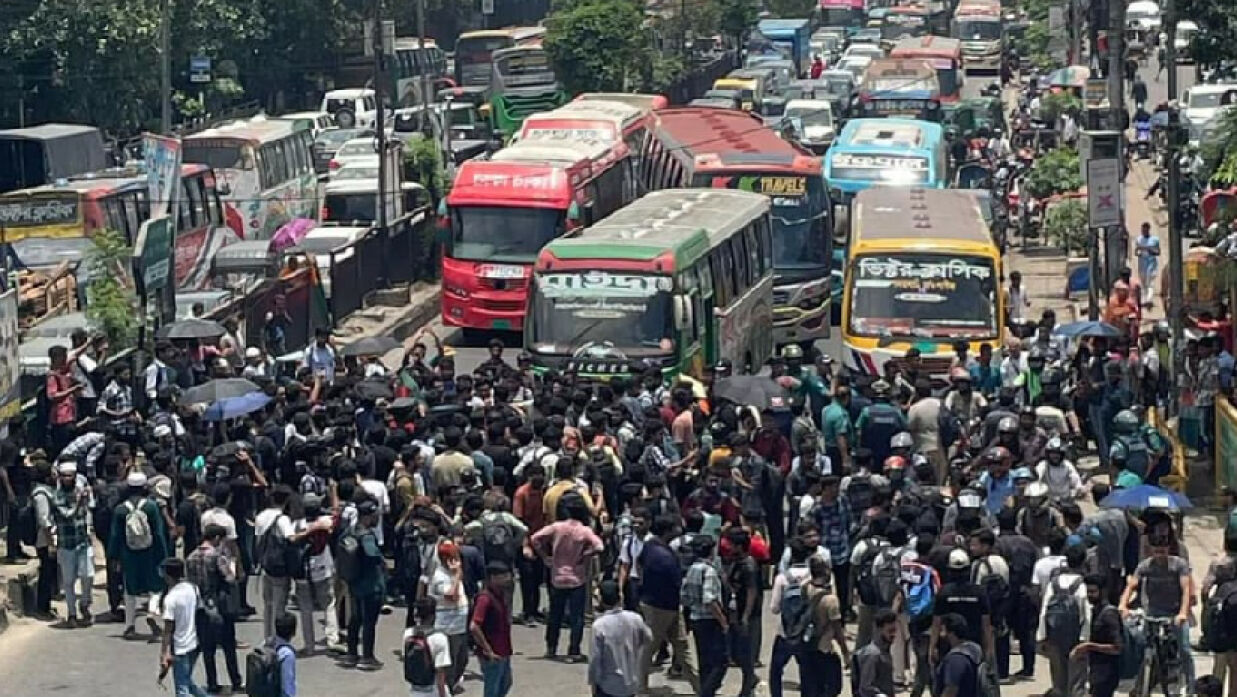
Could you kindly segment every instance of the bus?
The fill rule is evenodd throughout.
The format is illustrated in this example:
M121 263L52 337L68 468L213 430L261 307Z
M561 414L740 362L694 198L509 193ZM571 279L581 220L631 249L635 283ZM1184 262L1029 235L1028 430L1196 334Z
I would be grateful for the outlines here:
M538 252L548 242L598 220L629 202L634 186L624 180L629 175L625 145L570 140L552 144L524 140L499 152L491 160L469 160L462 163L449 193L439 210L449 234L442 262L442 316L445 324L469 330L520 329L524 320L529 276Z
M546 32L544 27L532 27L513 27L472 31L461 34L458 38L455 46L454 59L455 81L461 87L490 87L494 51L524 45L539 45Z
M37 268L53 265L63 260L78 261L85 257L92 245L91 237L105 228L121 233L130 245L136 240L141 226L150 216L149 190L145 174L136 168L117 168L78 176L65 182L0 195L0 227L3 231L3 243L22 265ZM175 232L175 276L179 288L197 288L206 284L210 259L232 236L223 224L222 208L213 172L204 165L182 164L179 214Z
M930 35L948 36L950 31L949 14L944 4L936 2L889 6L883 17L881 24L881 40L887 49L899 40L906 37L918 37Z
M942 121L941 94L934 68L922 59L874 59L869 65L859 86L857 105L859 117L866 118L897 116L935 122Z
M575 236L552 241L539 253L534 272L523 342L539 373L552 369L605 379L655 366L669 382L679 373L701 378L705 367L726 358L742 369L756 371L771 354L772 291L773 277L770 206L768 197L740 191L709 189L672 189L653 192Z
M939 124L908 119L889 118L885 119L853 119L847 122L828 153L823 167L832 202L848 206L857 193L877 185L910 186L925 188L946 188L949 182L948 155L942 128Z
M95 127L75 124L45 123L31 127L0 130L0 193L36 187L78 174L100 170L109 165L101 131Z
M635 93L609 93L597 92L595 93L583 93L575 97L575 101L589 102L594 101L616 102L626 104L647 111L668 108L670 104L668 98L663 95Z
M451 81L448 69L446 52L432 39L426 39L423 45L420 39L415 37L399 37L394 40L394 55L387 60L389 80L384 90L393 108L406 108L433 102L438 89ZM347 57L337 72L335 83L339 85L371 85L374 65L372 57L356 55ZM422 93L427 86L429 90L428 95Z
M760 19L757 25L758 33L764 36L782 56L793 61L798 74L792 77L806 76L810 70L811 58L810 36L812 29L811 19Z
M490 88L490 116L494 129L509 137L518 132L524 118L534 113L552 110L568 102L571 98L558 81L546 52L541 46L526 45L494 51Z
M967 72L999 72L1003 51L1003 27L1000 2L988 0L962 0L955 10L951 36L961 41L964 65Z
M922 37L910 37L899 40L890 52L890 59L919 59L929 64L935 70L940 102L949 104L956 103L961 99L962 86L963 44L957 39L938 36L926 36Z
M916 347L921 355L920 371L939 385L947 381L955 341L966 341L975 356L983 343L1000 347L1002 339L1003 298L1000 291L1001 257L974 197L961 190L936 190L916 188L874 188L861 192L855 199L849 261L846 266L842 324L844 364L853 372L882 377L886 361L902 360L908 350Z
M829 27L838 27L857 28L862 26L865 16L864 0L819 0L819 25Z
M313 141L309 128L291 122L269 121L261 116L247 121L241 121L196 133L183 139L183 161L211 166L220 183L220 192L224 200L224 218L227 226L241 239L268 239L283 225L297 218L315 218L317 211L317 178L314 170Z
M609 143L623 143L632 157L633 167L639 167L634 158L638 155L646 137L653 112L623 103L598 100L581 101L577 100L552 111L533 115L525 119L517 140L557 141L562 140L597 140ZM631 179L634 185L635 178L633 170Z
M640 162L642 191L689 187L742 190L767 195L772 201L773 266L775 275L773 339L778 345L795 342L807 344L830 335L832 237L831 232L832 208L823 180L820 159L799 145L788 142L763 124L759 117L738 110L688 107L656 111Z

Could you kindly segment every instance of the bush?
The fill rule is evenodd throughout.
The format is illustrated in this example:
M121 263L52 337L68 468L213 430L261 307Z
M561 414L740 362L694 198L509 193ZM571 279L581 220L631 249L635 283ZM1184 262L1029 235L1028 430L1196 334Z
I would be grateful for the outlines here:
M1086 250L1088 245L1088 212L1086 206L1079 199L1070 199L1052 206L1044 215L1043 230L1046 239L1057 246L1064 247L1067 256L1071 250Z
M1080 171L1079 155L1075 149L1062 147L1048 152L1036 159L1026 179L1025 189L1033 197L1043 199L1057 194L1076 191L1082 188L1084 184Z
M1067 113L1078 114L1082 109L1082 101L1070 91L1062 91L1047 95L1042 99L1041 108L1041 117L1045 122L1052 123L1059 117Z
M137 310L137 300L133 288L124 282L129 276L128 272L133 250L128 245L123 234L109 229L95 234L93 238L95 245L87 257L90 277L86 290L87 305L86 312L87 318L98 325L115 351L133 346L139 321L143 321Z

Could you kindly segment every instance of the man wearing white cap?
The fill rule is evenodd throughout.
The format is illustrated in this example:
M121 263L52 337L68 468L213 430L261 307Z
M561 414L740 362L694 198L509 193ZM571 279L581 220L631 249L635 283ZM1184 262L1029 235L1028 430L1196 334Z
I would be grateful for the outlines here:
M90 534L90 510L93 506L92 492L84 478L78 476L76 461L62 457L57 466L57 484L53 501L54 505L52 513L56 524L57 546L57 557L67 609L66 628L90 625L92 618L90 611L93 582L93 547ZM81 580L81 594L77 594L77 583ZM81 617L81 625L78 618L79 609Z
M160 565L171 553L164 520L154 499L148 496L146 475L138 470L127 475L125 500L115 509L108 538L107 555L110 563L119 563L123 573L125 628L123 636L127 639L137 638L135 626L138 596L162 592L164 588ZM159 625L150 620L153 629Z
M249 379L260 378L267 378L272 377L270 364L266 359L261 347L251 346L245 350L245 364L242 372L242 376Z

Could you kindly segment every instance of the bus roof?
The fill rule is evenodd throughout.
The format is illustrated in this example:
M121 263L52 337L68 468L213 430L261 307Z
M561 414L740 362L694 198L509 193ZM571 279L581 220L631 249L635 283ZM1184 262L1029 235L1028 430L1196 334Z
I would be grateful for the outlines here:
M602 119L615 122L626 126L632 124L646 114L647 110L627 103L605 100L591 100L589 101L575 101L567 103L548 113L552 115L561 114L569 114L572 118L583 119Z
M87 125L60 123L46 123L22 128L0 130L0 140L32 140L42 141L53 140L85 134L100 132L96 127Z
M978 248L995 248L991 235L974 196L963 190L898 187L874 187L858 192L853 204L852 248L859 252L871 247L902 248L911 243L929 243L933 246L944 247L951 243Z
M693 107L676 107L655 112L653 130L666 147L690 162L689 167L721 167L774 169L780 168L821 172L820 160L801 147L785 140L764 124L760 117L739 110Z
M146 187L145 178L125 172L112 172L106 171L93 177L84 176L70 179L58 184L49 184L22 190L4 193L0 197L9 198L29 197L68 192L79 193L95 192L100 194L113 192L137 186Z
M676 267L692 263L753 218L767 213L771 204L767 196L737 190L703 189L667 189L652 192L572 237L555 239L542 250L542 258L566 260L616 259L652 261L667 253L674 254Z
M955 58L960 55L962 42L958 39L931 35L916 37L905 37L896 42L889 55L894 58L936 57L945 58Z
M834 147L870 148L880 150L892 149L899 150L923 150L943 138L943 130L939 124L912 119L892 118L849 119Z
M599 101L616 102L630 105L645 111L669 106L669 101L665 96L657 94L623 93L614 93L598 92L596 93L584 93L577 96L575 101L588 102Z
M481 38L510 38L515 41L526 40L542 36L546 33L546 28L538 26L530 27L509 27L494 29L487 29L470 31L460 34L457 40Z
M767 33L767 31L783 32L790 31L795 31L810 25L811 20L807 18L799 19L764 19L759 21L757 28L762 33Z
M596 162L606 160L614 151L617 144L599 140L580 140L563 138L551 141L538 139L517 141L493 154L490 161L499 162L543 162L569 168L579 165L589 165Z
M185 141L220 139L240 140L258 144L268 142L282 138L296 131L305 130L305 124L290 121L272 120L255 117L254 119L238 121L205 130L185 137Z
M460 166L447 200L449 206L470 205L490 205L543 208L567 208L572 200L572 190L567 169L561 165L544 162L516 162L485 160L467 160Z

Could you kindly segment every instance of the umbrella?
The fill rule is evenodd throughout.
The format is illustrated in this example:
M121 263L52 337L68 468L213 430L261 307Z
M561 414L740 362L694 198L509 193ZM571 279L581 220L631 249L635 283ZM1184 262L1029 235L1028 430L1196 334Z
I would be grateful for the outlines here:
M238 417L260 410L271 401L271 397L262 392L253 392L248 394L237 397L224 398L210 405L205 411L203 417L207 421L221 421Z
M737 404L754 406L762 409L767 407L780 408L789 406L789 391L772 378L765 376L744 375L725 378L716 383L713 390L715 398L728 400Z
M1087 66L1074 65L1068 67L1059 69L1049 74L1049 85L1059 87L1084 87L1090 75L1090 70Z
M1151 485L1144 484L1134 487L1116 490L1103 499L1099 504L1102 508L1184 510L1193 507L1189 499L1182 494Z
M400 342L388 336L376 336L363 338L342 347L340 351L340 356L381 356L402 346Z
M357 397L362 400L392 399L394 395L394 392L391 386L386 380L378 379L366 379L358 382L353 385L353 389Z
M182 405L207 404L213 404L222 400L231 398L242 397L261 390L259 386L250 380L241 378L227 378L225 379L216 379L189 389L184 392L179 400Z
M290 221L279 228L272 236L270 240L270 249L277 252L300 243L317 224L313 219L299 218Z
M239 452L243 450L247 450L251 451L252 447L243 441L229 441L216 446L210 451L209 456L217 460L234 456Z
M1070 338L1089 337L1095 337L1116 338L1124 335L1117 327L1102 321L1079 321L1058 326L1052 333Z
M168 324L158 330L156 337L162 339L208 339L221 336L227 332L222 325L215 321L196 318L189 318Z

